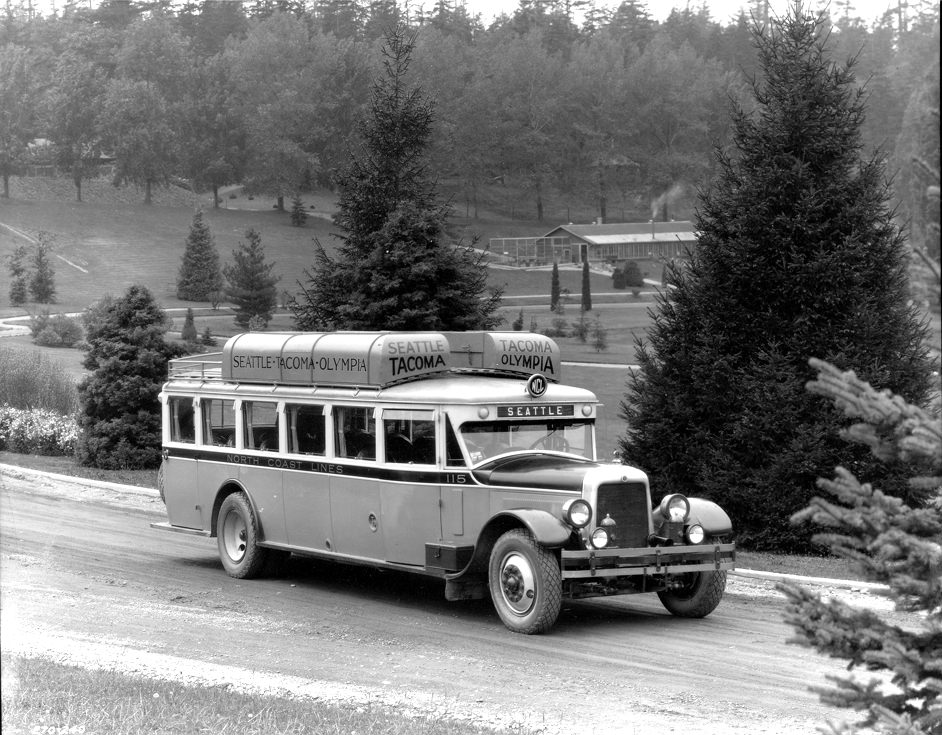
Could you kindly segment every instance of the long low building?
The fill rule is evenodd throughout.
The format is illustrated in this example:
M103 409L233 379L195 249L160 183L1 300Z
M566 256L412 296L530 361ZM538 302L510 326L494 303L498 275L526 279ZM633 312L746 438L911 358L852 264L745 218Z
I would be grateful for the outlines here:
M490 240L490 252L507 264L520 266L544 265L552 263L609 262L677 257L684 257L687 251L696 246L696 234L692 221L650 221L643 223L588 224L584 225L569 224L557 227L540 238L494 238Z

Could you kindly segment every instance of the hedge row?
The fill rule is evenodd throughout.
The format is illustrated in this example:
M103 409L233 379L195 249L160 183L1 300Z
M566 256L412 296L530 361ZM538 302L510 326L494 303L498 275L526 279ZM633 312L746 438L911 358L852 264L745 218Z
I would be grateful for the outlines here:
M49 410L41 409L17 409L5 404L0 407L0 449L12 452L45 455L72 455L79 435L79 427L74 417L61 415Z

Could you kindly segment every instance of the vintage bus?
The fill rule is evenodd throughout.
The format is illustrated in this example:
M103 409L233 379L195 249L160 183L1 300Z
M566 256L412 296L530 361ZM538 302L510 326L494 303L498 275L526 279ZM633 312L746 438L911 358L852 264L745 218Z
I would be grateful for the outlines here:
M591 391L562 384L559 346L547 336L520 332L406 333L393 332L243 333L228 340L221 352L173 360L160 396L163 414L163 456L159 486L169 519L156 528L216 538L223 567L233 578L254 578L291 554L414 572L442 579L447 600L490 598L501 620L512 631L529 634L547 631L557 619L563 599L654 592L673 615L702 618L718 606L735 559L731 520L718 504L673 493L653 505L647 477L639 468L596 460L595 422L600 405Z

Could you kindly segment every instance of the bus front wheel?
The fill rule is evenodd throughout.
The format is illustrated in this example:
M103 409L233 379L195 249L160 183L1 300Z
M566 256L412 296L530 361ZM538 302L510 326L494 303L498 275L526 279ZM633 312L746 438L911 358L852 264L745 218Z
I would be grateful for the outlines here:
M507 531L498 538L491 551L489 565L489 585L493 604L503 623L512 631L525 634L545 633L555 622L561 609L562 593L562 583L559 565L554 555L535 540L529 531L519 528Z
M257 521L246 496L242 491L228 495L223 501L218 514L216 531L218 548L221 561L226 571L230 576L241 579L247 579L259 576L267 563L267 550L258 546L257 542L259 537Z

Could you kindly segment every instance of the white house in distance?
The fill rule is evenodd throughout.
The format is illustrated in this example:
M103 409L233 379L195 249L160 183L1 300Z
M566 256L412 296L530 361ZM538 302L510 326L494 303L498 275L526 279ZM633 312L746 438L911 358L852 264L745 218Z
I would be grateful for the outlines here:
M692 221L650 221L642 223L586 224L582 225L568 224L557 227L540 238L491 238L489 248L492 255L505 264L521 266L574 263L580 263L586 260L591 263L684 257L686 251L696 246L696 235Z

